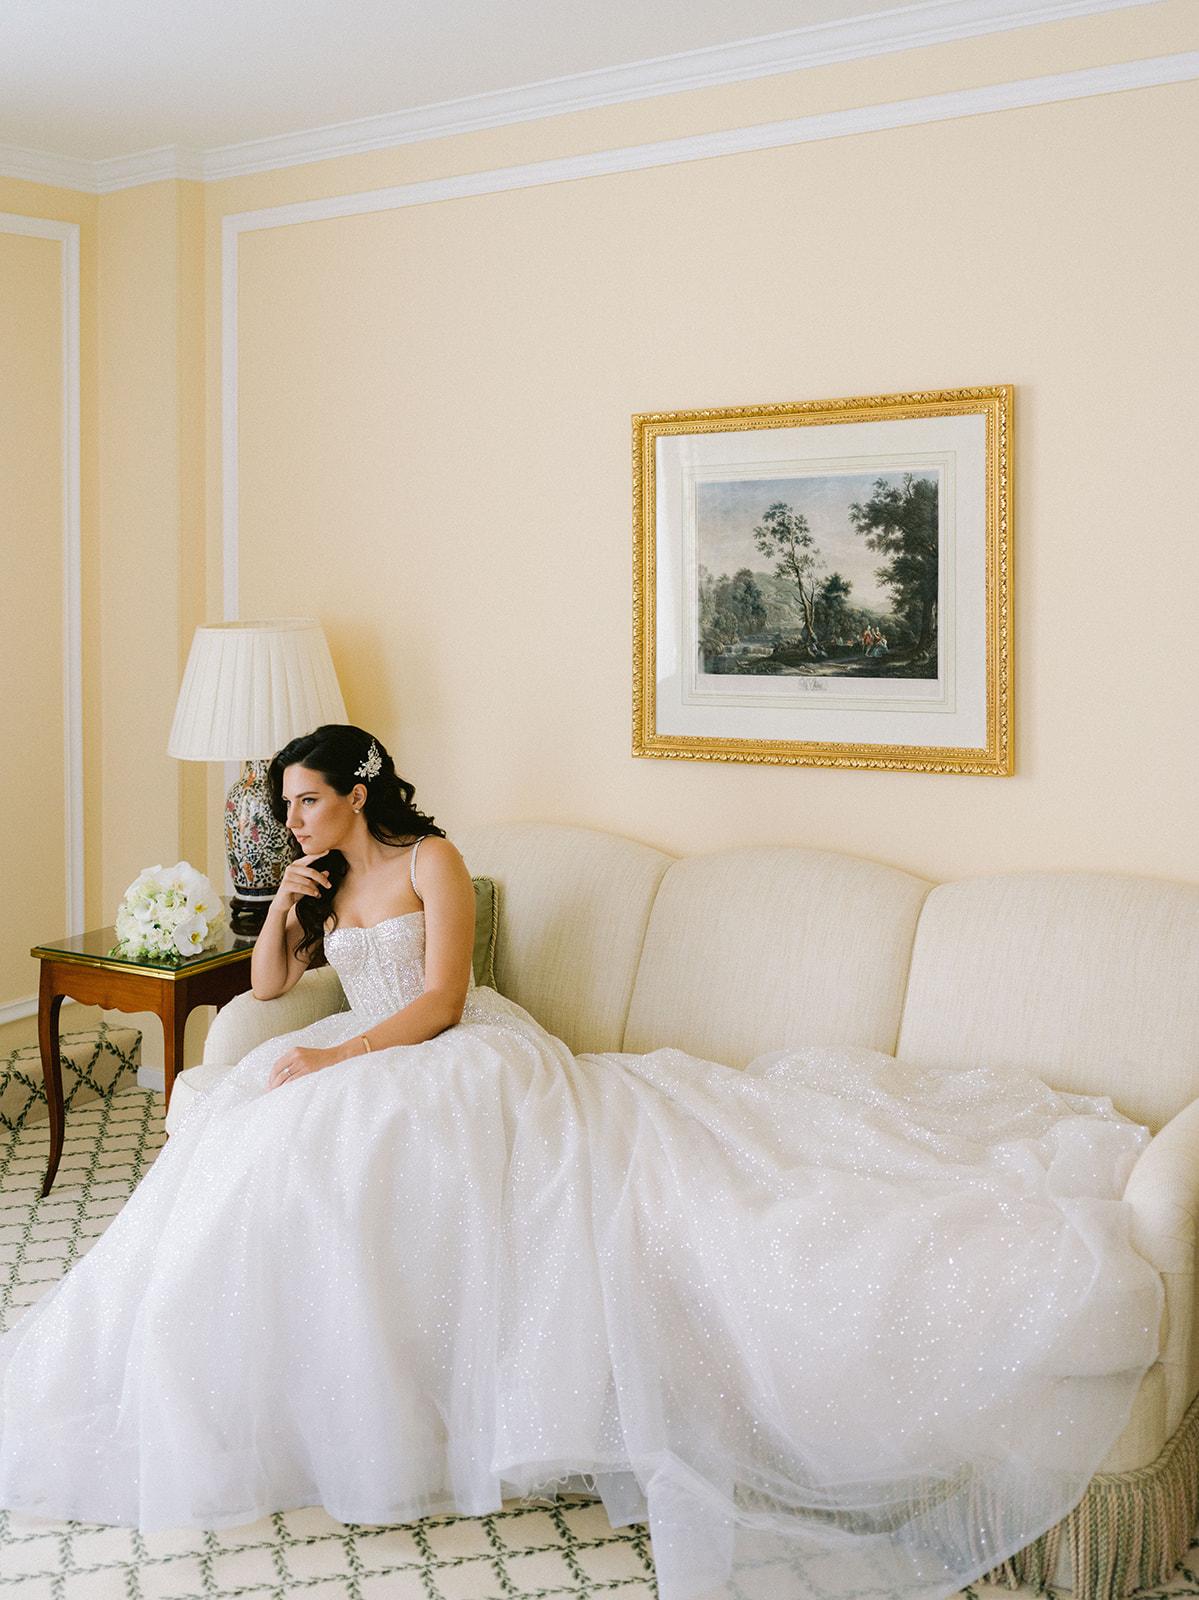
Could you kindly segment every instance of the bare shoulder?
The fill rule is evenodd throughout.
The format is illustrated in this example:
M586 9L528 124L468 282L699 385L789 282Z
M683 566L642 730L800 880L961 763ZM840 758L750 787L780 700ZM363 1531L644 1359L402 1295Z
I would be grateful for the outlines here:
M431 835L421 840L414 869L419 883L441 884L469 882L471 876L459 851L448 839Z

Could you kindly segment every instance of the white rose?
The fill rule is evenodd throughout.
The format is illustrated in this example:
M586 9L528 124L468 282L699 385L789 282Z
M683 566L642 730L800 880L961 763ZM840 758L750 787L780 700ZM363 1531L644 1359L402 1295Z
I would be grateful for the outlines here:
M144 886L150 887L159 885L159 877L163 871L161 864L144 869L125 892L127 899L135 894Z

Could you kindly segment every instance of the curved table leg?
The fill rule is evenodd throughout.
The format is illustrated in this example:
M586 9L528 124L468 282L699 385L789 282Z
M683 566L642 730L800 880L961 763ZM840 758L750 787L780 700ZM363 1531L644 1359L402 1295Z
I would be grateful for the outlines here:
M50 1157L41 1193L44 1198L49 1193L57 1171L64 1144L64 1107L58 1023L64 995L54 993L53 977L48 964L43 962L40 979L39 1014L38 1022L39 1044L49 1116L50 1140Z
M165 1110L169 1110L172 1091L177 1073L183 1070L184 1054L184 1038L187 1018L192 1008L183 983L164 984L159 1010L164 1036L164 1068Z

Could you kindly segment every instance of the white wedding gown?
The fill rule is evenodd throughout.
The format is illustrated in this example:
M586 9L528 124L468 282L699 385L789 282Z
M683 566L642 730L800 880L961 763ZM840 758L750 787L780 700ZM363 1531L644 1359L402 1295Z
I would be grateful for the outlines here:
M509 1497L590 1475L615 1522L649 1519L662 1600L702 1595L933 1600L972 1580L1057 1521L1075 1501L1121 1427L1157 1343L1161 1283L1130 1245L1121 1184L1148 1135L1099 1102L1055 1093L1022 1073L920 1072L872 1051L809 1047L765 1057L744 1074L675 1052L577 1057L494 991L472 989L461 1024L426 1044L373 1051L266 1093L268 1070L287 1043L339 1043L401 1008L423 990L423 913L326 938L352 1009L259 1047L196 1103L105 1236L0 1344L5 1376L0 1505L47 1517L161 1528L230 1525L311 1503L348 1522L394 1525L434 1511L489 1512Z

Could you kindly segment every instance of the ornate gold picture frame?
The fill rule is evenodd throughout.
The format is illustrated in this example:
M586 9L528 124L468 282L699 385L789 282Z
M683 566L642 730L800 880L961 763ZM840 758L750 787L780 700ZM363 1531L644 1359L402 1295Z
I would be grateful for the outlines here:
M1009 563L1012 387L995 387L634 416L634 756L1004 776L1012 771Z

